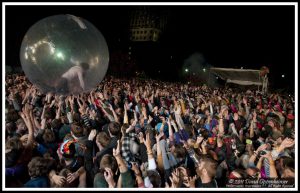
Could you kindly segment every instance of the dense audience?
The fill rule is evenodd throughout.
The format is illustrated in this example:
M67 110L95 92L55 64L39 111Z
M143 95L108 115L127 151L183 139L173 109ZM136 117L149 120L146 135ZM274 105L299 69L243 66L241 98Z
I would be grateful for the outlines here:
M77 95L61 96L53 93L43 94L22 75L12 74L5 77L5 179L6 187L37 187L50 188L60 187L135 188L201 188L210 188L225 187L229 179L295 179L295 126L294 101L289 97L274 92L264 96L256 91L237 92L231 89L215 88L157 81L156 80L122 79L108 77L89 93Z

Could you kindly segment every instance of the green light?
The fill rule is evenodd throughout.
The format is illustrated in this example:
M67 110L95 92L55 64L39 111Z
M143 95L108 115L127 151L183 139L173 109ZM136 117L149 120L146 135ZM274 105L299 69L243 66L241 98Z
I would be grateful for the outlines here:
M60 52L58 52L57 55L57 57L61 58L62 56L63 58L63 54Z
M64 56L62 52L57 52L56 55L57 58L64 60Z

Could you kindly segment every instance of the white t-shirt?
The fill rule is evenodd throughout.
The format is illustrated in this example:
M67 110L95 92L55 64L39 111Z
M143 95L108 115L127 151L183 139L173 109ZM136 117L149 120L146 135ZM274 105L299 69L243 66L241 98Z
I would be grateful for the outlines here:
M83 73L83 69L79 66L75 66L71 68L61 76L69 81L73 81L71 80L75 78L78 77L80 82L80 86L84 89Z

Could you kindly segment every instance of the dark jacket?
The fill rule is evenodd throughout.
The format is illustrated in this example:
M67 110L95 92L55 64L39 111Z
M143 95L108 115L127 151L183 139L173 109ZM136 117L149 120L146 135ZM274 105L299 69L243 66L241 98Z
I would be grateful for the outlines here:
M48 178L44 176L40 176L42 177L33 178L30 180L25 184L24 183L24 187L39 188L45 188L50 187Z

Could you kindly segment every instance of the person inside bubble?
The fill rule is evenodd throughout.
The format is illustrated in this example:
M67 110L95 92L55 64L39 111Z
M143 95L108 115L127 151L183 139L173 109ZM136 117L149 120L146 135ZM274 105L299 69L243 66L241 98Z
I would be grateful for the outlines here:
M62 75L60 80L56 88L56 91L60 93L68 93L70 90L69 85L74 81L79 80L80 88L83 90L85 90L85 84L84 79L86 71L89 69L89 64L84 62L83 62L78 65L76 65L72 67Z

